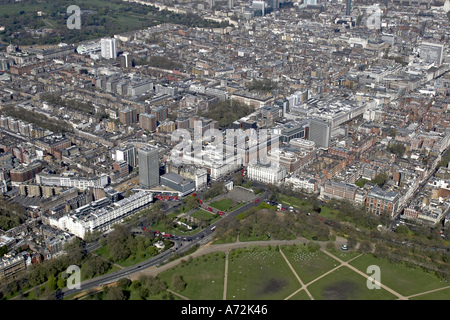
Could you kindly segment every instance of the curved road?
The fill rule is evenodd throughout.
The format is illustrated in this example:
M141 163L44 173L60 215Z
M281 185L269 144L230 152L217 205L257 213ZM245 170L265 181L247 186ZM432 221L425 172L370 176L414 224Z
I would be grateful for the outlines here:
M57 293L57 299L62 299L65 297L107 284L115 282L121 278L128 277L132 274L153 266L159 265L165 262L174 254L174 250L166 250L156 256L132 266L123 269L118 271L81 282L80 289L70 289L66 287ZM262 196L258 197L259 201L257 204L251 202L230 213L226 214L219 220L214 223L215 226L220 226L238 215L254 206L258 205L262 202L266 200L270 193L266 191ZM184 245L180 246L177 252L178 254L185 252L197 244L205 237L212 233L212 232L209 226L195 235L196 239ZM89 246L85 249L90 252L99 248L100 244L94 244Z

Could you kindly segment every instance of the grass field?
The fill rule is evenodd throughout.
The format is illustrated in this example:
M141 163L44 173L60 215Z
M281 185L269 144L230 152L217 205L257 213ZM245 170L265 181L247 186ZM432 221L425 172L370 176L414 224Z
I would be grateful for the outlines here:
M210 206L217 209L218 210L222 211L226 211L231 208L232 203L233 205L233 200L229 199L223 199L219 201L215 201L211 203L210 202Z
M292 206L295 208L303 207L308 209L312 210L312 206L310 205L304 200L293 197L286 196L282 195L281 197L280 195L279 202L281 203L288 206Z
M297 290L300 284L284 259L274 248L264 247L258 247L252 251L242 250L236 250L229 253L229 261L227 291L227 300L247 300L251 299L260 300L280 300L284 299Z
M225 254L217 252L191 259L183 259L187 262L178 264L177 266L161 273L157 276L166 283L169 289L175 291L171 284L172 278L174 274L180 275L186 284L186 286L184 290L178 293L190 299L197 300L222 300L223 296L225 268Z
M135 254L137 255L132 255L128 258L122 261L118 261L114 263L116 264L123 267L128 267L133 265L151 258L154 255L152 255L146 251L140 251ZM105 245L95 251L96 254L111 261L108 249ZM113 267L116 268L118 267Z
M341 264L322 251L310 252L308 251L307 247L300 245L295 246L282 246L281 249L285 255L289 262L304 284L307 284L318 277Z
M218 216L214 214L213 214L208 211L200 209L195 212L191 214L191 217L198 219L203 218L208 221L212 220Z
M417 267L412 269L403 263L393 264L386 259L376 259L372 254L367 254L353 260L350 264L363 272L366 272L368 266L375 265L380 268L381 277L380 282L399 293L406 296L448 286L450 284L442 281L433 273L427 273L421 268Z
M336 215L337 211L329 208L325 206L322 205L318 207L322 208L321 209L320 216L331 220L335 219L337 214Z
M344 266L339 268L308 286L309 291L315 300L392 300L398 298L389 292L383 289L368 289L366 283L366 278L358 274L347 267Z

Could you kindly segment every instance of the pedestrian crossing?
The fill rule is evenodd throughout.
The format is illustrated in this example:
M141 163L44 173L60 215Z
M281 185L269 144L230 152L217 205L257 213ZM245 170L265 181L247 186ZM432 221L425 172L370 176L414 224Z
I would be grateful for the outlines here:
M211 241L212 239L212 235L209 235L205 237L199 242L201 246L202 245L203 245Z

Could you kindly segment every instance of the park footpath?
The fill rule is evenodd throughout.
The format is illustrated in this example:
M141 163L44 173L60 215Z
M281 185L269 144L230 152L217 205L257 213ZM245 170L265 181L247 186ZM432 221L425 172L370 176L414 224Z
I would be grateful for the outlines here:
M161 273L176 266L188 257L196 258L210 253L219 252L224 252L226 256L225 263L224 288L223 293L223 300L226 300L227 292L228 264L229 251L236 249L243 249L250 245L267 246L276 246L306 244L311 240L300 237L293 240L278 240L254 241L244 242L240 241L238 236L236 243L214 244L210 242L199 247L195 252L160 266L159 267L153 266L129 275L130 280L135 281L142 275L156 276ZM348 261L344 261L326 250L329 241L315 241L320 244L320 250L340 263L340 264L308 283L304 284L280 248L280 253L299 282L300 288L284 299L289 299L300 291L304 289L310 299L314 300L307 287L341 267L347 267L369 280L370 276L351 265L349 263L363 254L358 255ZM445 289L450 288L450 286L436 289L408 296L404 296L374 279L376 285L377 285L396 296L398 300L407 300L412 297ZM347 239L338 237L333 242L338 249L344 244L347 244ZM185 300L191 299L171 290L167 289L167 291ZM107 285L112 287L113 284Z
M236 243L214 244L209 243L201 246L193 253L170 262L159 267L153 266L132 274L129 276L132 281L137 280L142 275L156 276L159 274L176 266L183 260L190 257L195 258L211 253L218 252L224 252L226 256L225 263L225 274L224 283L223 300L226 300L227 288L228 264L228 255L231 250L236 249L243 249L250 245L269 246L267 245L276 246L305 244L309 242L309 240L302 237L292 240L278 240L254 241L244 242L240 241L238 236ZM294 294L304 288L312 301L314 299L307 289L307 285L303 283L281 250L280 249L281 254L288 264L292 271L296 276L302 287L294 293ZM347 239L341 238L338 237L334 242L337 247L347 243ZM317 241L320 245L322 250L327 253L326 248L328 241ZM347 265L347 263L335 257L342 265ZM173 292L175 294L187 300L189 299L177 293ZM360 271L348 265L351 268L360 273ZM394 293L398 296L400 294Z

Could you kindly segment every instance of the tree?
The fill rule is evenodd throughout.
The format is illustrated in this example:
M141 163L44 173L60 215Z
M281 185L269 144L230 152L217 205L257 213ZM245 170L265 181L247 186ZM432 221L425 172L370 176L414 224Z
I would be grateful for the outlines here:
M108 246L109 252L111 257L113 261L120 261L124 260L129 257L131 253L130 249L126 246L126 244L118 242L116 242Z
M366 240L362 241L359 247L359 251L363 253L368 253L372 252L373 248L372 243L369 241Z
M397 157L401 158L404 154L406 150L406 147L401 143L396 143L394 144L390 144L387 146L387 150L392 153L396 155L397 155Z
M191 211L189 210L195 209L199 207L199 203L196 197L192 196L190 196L186 198L184 202L186 203L186 205L185 207L186 211Z
M117 281L116 286L120 288L122 290L126 290L131 284L131 280L127 278L122 278Z
M388 177L389 178L387 173L380 173L371 181L376 184L380 187L381 187L388 181Z
M246 104L233 100L226 100L217 102L209 106L207 111L200 112L199 115L218 121L220 127L228 127L235 121L254 112L255 108Z
M354 249L356 247L357 243L357 238L353 235L349 235L348 239L347 240L347 244L349 249Z
M104 274L109 267L109 264L105 260L100 257L94 257L85 262L85 263L83 267L83 272L86 277L91 278Z
M399 225L399 226L395 228L395 232L401 235L405 235L409 234L410 230L409 229L406 225Z
M314 241L310 241L309 243L308 241L307 247L310 253L311 252L317 252L315 251L320 250L320 244L318 242Z
M254 91L252 90L258 91L262 91L269 92L277 88L277 83L273 81L270 79L265 79L261 80L253 79L250 83L246 84L249 91Z
M388 248L385 244L381 243L377 243L374 250L374 256L379 259L383 259L387 258L389 253Z
M234 185L238 186L241 185L242 185L243 179L242 174L239 172L238 172L233 175L233 181Z
M398 132L394 129L396 128L391 128L389 131L388 135L392 137L395 137L397 133Z
M181 276L177 274L174 274L172 277L171 285L174 289L176 291L180 292L184 290L186 286L186 284L183 280Z
M116 286L112 287L111 286L105 295L105 300L126 300L126 297L123 292L122 289Z
M63 289L66 285L66 279L62 277L58 277L57 284L57 285L59 289Z
M57 281L55 277L53 276L52 276L48 278L47 284L47 288L52 291L55 291L56 290L58 286L57 285Z

